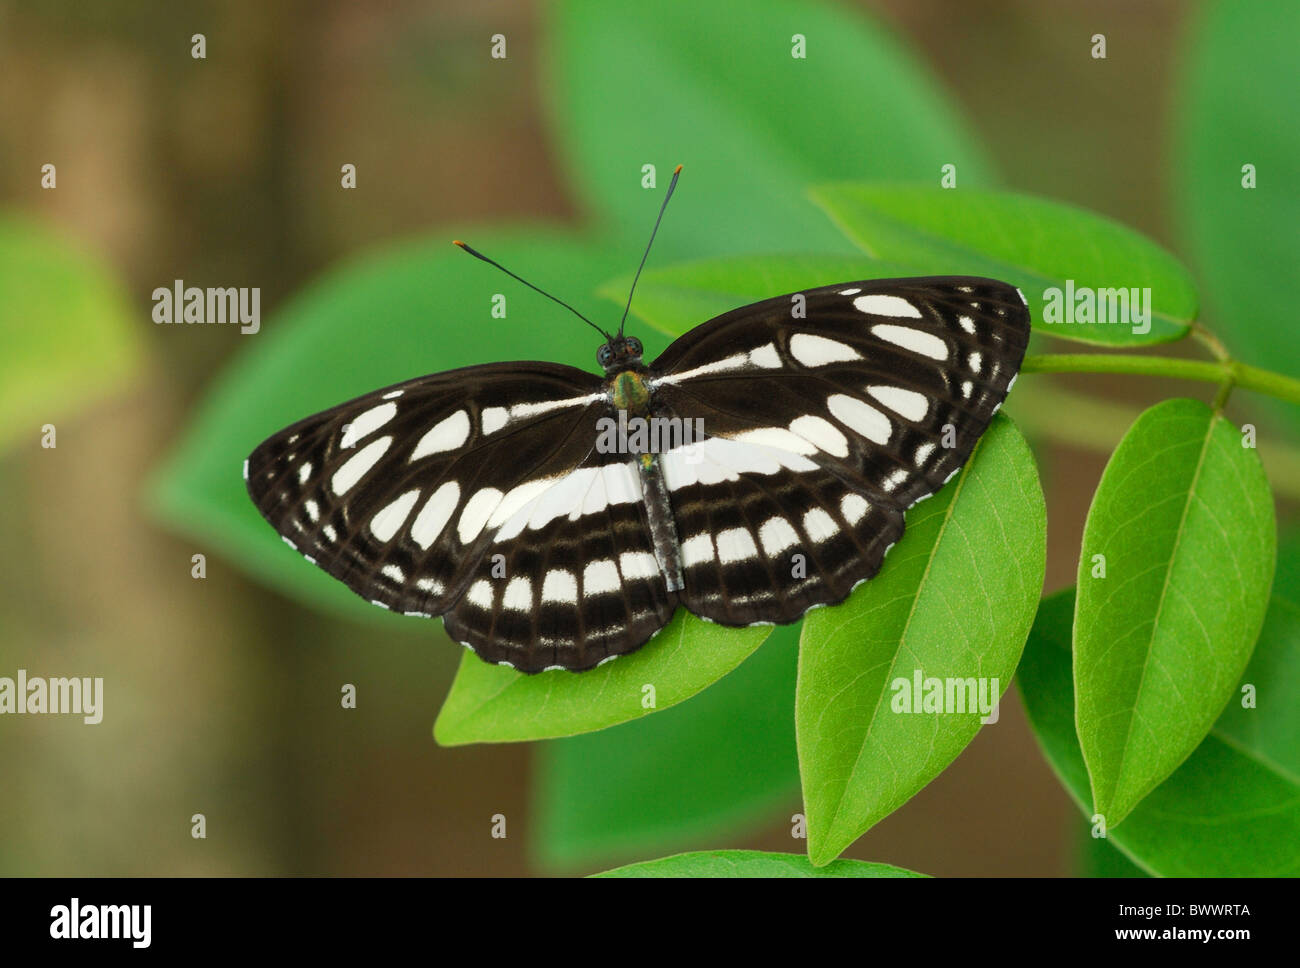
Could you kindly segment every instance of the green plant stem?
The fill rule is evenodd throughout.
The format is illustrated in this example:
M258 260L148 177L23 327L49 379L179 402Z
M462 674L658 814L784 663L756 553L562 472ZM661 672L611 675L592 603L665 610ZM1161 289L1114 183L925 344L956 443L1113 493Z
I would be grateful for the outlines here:
M1021 368L1022 372L1059 373L1067 372L1092 373L1123 373L1193 380L1248 389L1300 405L1300 381L1277 373L1231 360L1204 361L1146 355L1089 353L1085 354L1033 354L1026 356Z

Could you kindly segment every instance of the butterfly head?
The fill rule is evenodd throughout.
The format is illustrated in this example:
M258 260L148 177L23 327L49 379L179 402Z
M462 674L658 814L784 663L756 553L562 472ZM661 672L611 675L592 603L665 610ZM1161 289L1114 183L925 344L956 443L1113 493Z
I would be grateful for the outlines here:
M644 351L640 340L635 337L616 336L600 347L597 354L598 364L609 374L628 369L641 367L641 358Z

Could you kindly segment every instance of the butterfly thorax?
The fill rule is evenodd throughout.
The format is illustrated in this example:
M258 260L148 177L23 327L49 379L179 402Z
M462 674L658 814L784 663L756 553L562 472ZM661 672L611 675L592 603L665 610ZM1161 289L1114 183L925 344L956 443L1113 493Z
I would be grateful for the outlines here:
M629 369L616 373L606 383L609 400L615 409L627 411L629 416L645 416L649 409L651 394L643 375L647 371L643 367L636 369Z

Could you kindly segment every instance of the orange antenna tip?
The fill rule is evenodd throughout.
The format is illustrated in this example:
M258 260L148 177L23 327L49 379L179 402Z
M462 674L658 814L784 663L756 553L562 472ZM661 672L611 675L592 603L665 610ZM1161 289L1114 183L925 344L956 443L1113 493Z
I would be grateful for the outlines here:
M674 169L674 174L676 174L680 173L683 167L684 166L680 164Z
M461 240L453 240L453 244L460 247L464 248L465 244Z

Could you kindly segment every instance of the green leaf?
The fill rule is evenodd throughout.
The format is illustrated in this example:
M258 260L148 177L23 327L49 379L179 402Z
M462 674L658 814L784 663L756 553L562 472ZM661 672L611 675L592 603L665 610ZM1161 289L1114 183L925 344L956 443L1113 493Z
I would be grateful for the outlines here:
M1045 563L1045 508L1033 457L1013 423L1000 415L982 438L963 472L934 498L908 511L907 531L877 577L861 586L844 605L812 613L804 621L796 704L796 726L812 863L824 864L936 777L973 738L980 725L980 712L939 714L894 711L912 685L914 674L937 679L978 677L995 699L1010 682L1041 594Z
M139 329L148 319L146 311L133 309L122 284L105 264L40 223L8 215L0 220L0 342L5 349L0 355L0 450L21 436L36 444L42 425L71 414L127 384L138 369L142 355Z
M637 245L642 245L673 166L684 163L684 177L656 246L659 259L779 249L847 251L851 248L804 197L810 182L843 178L939 179L943 164L956 164L963 185L990 184L991 167L954 105L908 47L875 22L835 5L777 0L751 0L741 13L725 0L670 0L653 4L565 0L552 5L546 32L547 101L565 172L589 213ZM657 165L657 188L642 189L642 166ZM792 35L807 37L807 58L792 58Z
M238 359L221 374L153 485L154 510L176 529L226 554L249 572L307 603L387 623L414 622L374 607L284 545L261 518L246 493L241 472L243 460L261 440L302 417L390 383L460 366L513 359L552 360L594 369L599 336L558 306L512 283L443 241L423 240L389 248L329 272L268 319ZM578 303L600 283L627 264L627 254L595 241L586 244L556 230L483 231L466 235L497 258L539 280L563 280L563 294ZM491 296L506 292L508 318L494 320L489 313Z
M1300 709L1294 701L1295 674L1300 668L1300 603L1293 584L1276 593L1253 660L1242 681L1258 687L1258 707L1247 710L1233 703L1194 753L1134 809L1122 826L1108 830L1109 841L1149 874L1173 877L1297 876L1300 868ZM1048 761L1086 817L1092 814L1088 775L1076 736L1070 646L1075 593L1070 588L1043 601L1016 677L1032 729ZM1267 748L1242 738L1241 722L1249 719L1256 736L1286 736L1285 745ZM1300 563L1300 547L1291 546L1290 559Z
M445 747L481 742L523 741L569 736L622 723L680 703L732 671L768 637L770 627L736 629L710 624L680 609L674 619L639 651L582 674L558 671L527 675L485 662L467 651L434 727L434 738ZM655 707L643 707L644 687L654 687Z
M839 860L822 867L815 867L802 855L745 850L723 850L686 853L620 867L591 876L597 877L649 878L692 877L722 878L861 877L921 877L925 875L887 864L852 860Z
M534 842L539 863L551 868L570 868L697 845L735 834L736 829L772 819L782 807L798 804L799 777L792 717L799 625L776 628L765 644L738 669L689 702L647 718L599 732L545 745L535 772L534 815L538 818Z
M1135 864L1107 838L1093 836L1090 828L1086 825L1077 825L1074 838L1076 853L1076 865L1077 876L1095 878L1141 878L1149 875Z
M1198 309L1198 295L1187 269L1166 251L1131 229L1074 206L1007 192L945 190L926 186L894 184L839 184L815 188L813 198L868 256L914 265L918 274L965 274L987 276L1017 285L1027 298L1036 331L1055 337L1114 347L1147 345L1185 337ZM1048 290L1060 290L1051 300L1061 305L1081 289L1150 289L1149 318L1142 324L1048 322Z
M1172 167L1178 213L1214 319L1213 327L1242 359L1293 375L1300 372L1300 342L1294 338L1295 303L1292 287L1281 282L1300 277L1300 253L1293 242L1300 215L1300 114L1295 96L1295 49L1300 30L1300 6L1269 0L1219 0L1201 5L1185 45L1175 136L1177 164ZM1243 165L1255 166L1256 188L1243 188Z
M1272 496L1255 450L1244 447L1240 431L1200 401L1176 398L1152 407L1138 418L1107 464L1086 521L1079 570L1074 663L1079 735L1092 783L1094 808L1113 828L1197 747L1223 709L1248 661L1267 608L1275 555L1275 525Z
M662 332L676 337L713 317L746 304L779 295L842 282L905 275L911 268L855 255L764 255L708 259L645 272L638 283L632 313ZM625 304L632 278L629 273L601 286L599 293L620 305Z

